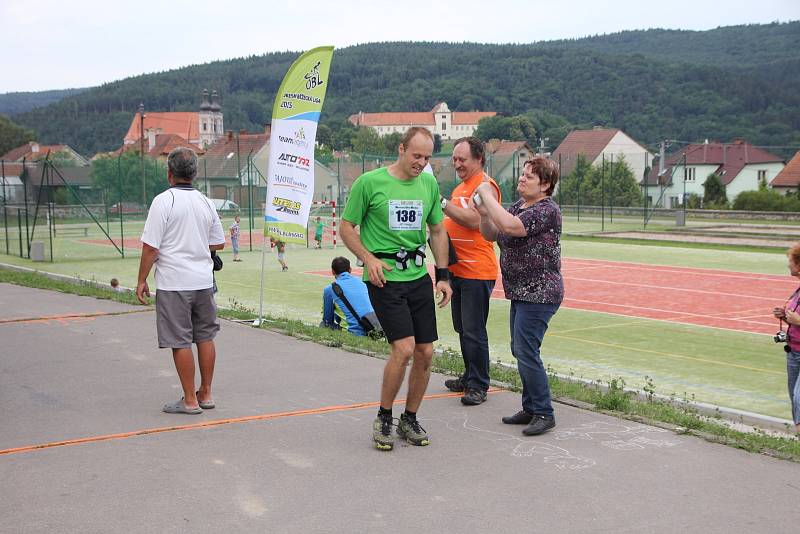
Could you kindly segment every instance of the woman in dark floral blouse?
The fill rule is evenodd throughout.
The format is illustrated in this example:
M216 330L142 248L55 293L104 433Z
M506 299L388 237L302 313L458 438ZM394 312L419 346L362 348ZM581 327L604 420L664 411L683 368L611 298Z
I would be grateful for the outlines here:
M528 425L522 432L526 435L542 434L556 426L547 375L540 356L540 347L549 322L558 309L563 299L564 290L560 267L560 238L562 226L560 209L551 197L559 178L558 168L554 162L541 157L536 157L526 162L517 189L521 198L506 211L490 192L490 184L481 184L475 192L480 198L478 209L481 215L480 229L483 236L490 241L496 240L501 250L500 264L506 298L511 300L510 321L512 355L516 358L523 386L522 397L522 410L511 416L502 418L503 423Z

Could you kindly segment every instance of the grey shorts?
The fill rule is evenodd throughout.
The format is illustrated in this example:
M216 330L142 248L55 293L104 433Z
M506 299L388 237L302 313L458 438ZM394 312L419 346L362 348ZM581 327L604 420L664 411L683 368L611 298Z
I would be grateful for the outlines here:
M192 344L213 340L220 328L212 288L190 291L173 291L157 290L155 299L156 303L156 322L159 348L190 348Z

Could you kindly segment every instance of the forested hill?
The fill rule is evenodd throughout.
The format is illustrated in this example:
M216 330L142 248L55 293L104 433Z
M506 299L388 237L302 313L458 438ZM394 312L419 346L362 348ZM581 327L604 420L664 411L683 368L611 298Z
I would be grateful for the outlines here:
M86 91L89 88L74 88L72 89L66 89L30 92L13 92L0 94L0 114L7 115L11 115L24 112L59 101L66 97Z
M551 41L538 44L544 47L569 47L587 49L600 53L621 54L636 53L670 62L679 62L748 68L774 62L782 62L797 56L796 50L800 50L800 22L720 27L706 31L671 30L657 29L642 31L625 31L612 34L575 39Z
M780 24L741 26L698 32L653 30L615 34L578 40L516 45L425 43L386 43L355 46L336 50L322 121L336 131L348 115L360 111L427 111L437 102L445 100L454 111L491 110L510 115L529 114L539 131L556 143L571 128L598 125L622 128L643 144L666 138L688 140L745 138L759 145L800 145L800 57L800 22ZM297 53L273 53L134 77L94 88L51 105L14 116L14 121L36 131L43 142L66 142L87 155L118 147L140 100L149 110L166 111L197 110L202 88L215 89L221 93L226 129L259 130L270 120L272 100L282 78Z

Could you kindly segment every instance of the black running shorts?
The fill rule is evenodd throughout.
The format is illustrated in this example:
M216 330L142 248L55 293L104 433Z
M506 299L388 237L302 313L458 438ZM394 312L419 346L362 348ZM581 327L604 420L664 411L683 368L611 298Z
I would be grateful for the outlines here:
M417 280L406 282L386 282L383 288L379 288L371 283L367 283L370 300L387 337L389 342L413 336L417 344L434 342L438 339L433 284L430 275L426 274Z

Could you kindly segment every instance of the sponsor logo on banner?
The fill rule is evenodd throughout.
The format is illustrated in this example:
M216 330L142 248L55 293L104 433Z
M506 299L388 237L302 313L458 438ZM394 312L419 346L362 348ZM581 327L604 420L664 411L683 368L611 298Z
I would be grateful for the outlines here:
M272 205L275 206L276 211L290 214L294 215L298 215L301 207L301 203L296 201L291 200L278 197L274 197L272 201Z
M318 61L309 72L304 75L304 79L306 80L306 89L310 90L320 86L324 84L319 72L319 68L322 63Z
M309 144L305 139L305 134L302 127L294 132L294 136L290 137L281 135L278 136L280 141L289 145L295 146L299 148L308 148Z
M310 162L309 158L287 153L281 153L277 160L300 165L306 167L310 167Z
M277 185L290 187L297 190L307 191L308 187L307 183L299 181L290 176L276 175L274 178L274 183Z

